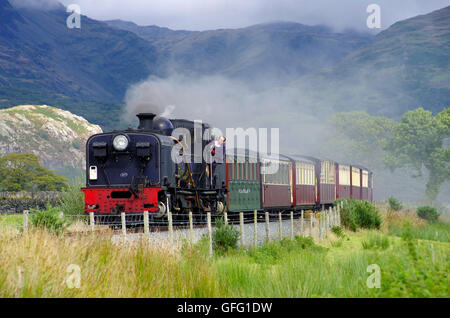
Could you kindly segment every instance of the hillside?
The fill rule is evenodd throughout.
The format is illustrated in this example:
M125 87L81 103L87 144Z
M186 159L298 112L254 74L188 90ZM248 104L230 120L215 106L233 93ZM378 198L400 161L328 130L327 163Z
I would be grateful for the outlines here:
M222 75L233 78L246 79L254 81L281 84L309 73L318 69L334 65L344 57L355 50L369 43L372 35L353 32L337 33L324 26L309 26L297 23L283 22L261 24L239 29L224 29L205 31L177 31L155 26L139 26L133 23L119 20L106 22L113 27L133 32L155 46L163 55L168 57L168 63L169 71L180 74L209 75Z
M107 125L104 114L110 108L120 109L120 104L129 84L143 79L150 75L158 73L158 54L153 46L133 33L110 28L104 23L82 16L82 29L68 29L66 25L67 14L63 6L49 10L12 7L7 0L0 0L0 17L2 21L2 27L0 31L0 107L8 107L19 104L56 104L96 122Z
M71 170L70 168L85 169L85 144L88 137L93 134L99 133L102 131L99 126L91 124L83 118L66 111L56 108L44 105L40 106L34 105L24 105L0 110L0 154L13 153L33 153L39 157L43 165L52 169Z
M46 10L15 8L6 0L0 0L0 17L3 25L0 31L0 109L20 104L42 104L57 105L100 125L106 130L127 126L122 119L125 92L130 86L151 76L164 79L177 76L195 84L197 79L209 76L219 76L236 82L234 86L256 88L258 96L270 97L303 118L305 113L318 119L335 111L365 110L371 113L396 118L407 110L421 106L436 112L447 106L449 98L450 7L397 23L375 36L350 31L337 33L324 26L308 26L297 23L280 22L261 24L244 28L201 31L172 30L155 26L139 26L133 23L119 20L101 22L82 15L82 29L68 29L66 25L67 12L63 6ZM235 93L237 100L254 100L251 90L245 97ZM192 95L182 98L191 102L189 107L193 108ZM271 109L263 109L262 113L268 113ZM229 96L228 91L218 96Z
M334 67L310 75L292 85L292 87L310 93L309 97L317 101L314 107L331 107L337 111L365 110L372 114L381 115L395 118L408 110L421 107L437 112L449 106L450 94L450 6L426 15L419 16L396 23L386 30L376 35L372 42L346 57Z

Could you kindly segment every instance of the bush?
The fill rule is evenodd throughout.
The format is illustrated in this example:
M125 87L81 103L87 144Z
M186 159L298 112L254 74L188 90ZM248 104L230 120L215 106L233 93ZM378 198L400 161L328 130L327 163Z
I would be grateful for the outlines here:
M335 205L340 204L340 201L344 201L344 205L341 211L341 220L343 225L353 231L355 231L359 228L374 229L380 229L382 220L378 210L374 204L370 202L366 201L353 200L345 199L336 200Z
M403 207L402 203L398 200L392 196L390 198L389 196L388 202L391 209L395 211L400 211Z
M216 227L212 234L213 243L213 247L218 253L222 254L230 250L237 249L240 236L239 231L234 227L225 223L222 219L216 219Z
M69 225L65 218L59 216L61 210L57 207L52 207L48 204L45 210L31 209L31 223L34 227L48 230L50 232L54 233L58 235L64 232Z
M334 234L335 234L340 238L344 238L345 236L345 234L343 228L339 226L333 226L331 230Z
M431 206L422 206L418 208L417 209L417 216L421 218L431 222L437 222L439 217L439 213L438 213L436 208Z
M80 190L84 183L80 177L77 177L69 184L66 190L62 192L61 197L59 203L61 211L66 215L83 215L85 211L84 200L84 195Z

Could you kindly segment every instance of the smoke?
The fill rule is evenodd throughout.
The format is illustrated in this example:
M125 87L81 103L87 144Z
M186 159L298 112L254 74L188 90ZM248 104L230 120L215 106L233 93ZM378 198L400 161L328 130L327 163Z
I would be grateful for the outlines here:
M267 84L263 87L273 87L269 89L260 89L261 85L253 85L247 82L222 76L198 76L174 75L166 78L151 77L145 81L131 86L126 95L125 121L131 121L138 112L151 112L171 118L183 118L193 120L200 120L220 129L225 133L226 128L268 128L280 128L280 150L289 153L300 153L311 154L316 151L317 142L323 125L318 114L307 109L309 105L299 90ZM297 147L292 147L293 143Z

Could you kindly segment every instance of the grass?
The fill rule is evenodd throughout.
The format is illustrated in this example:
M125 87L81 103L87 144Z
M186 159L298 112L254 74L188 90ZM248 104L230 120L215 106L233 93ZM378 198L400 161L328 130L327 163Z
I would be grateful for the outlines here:
M411 233L414 239L431 240L443 242L450 243L450 225L443 223L430 223L426 224L419 228L411 228ZM406 230L406 225L400 226L390 226L389 233L400 237L403 236Z
M0 226L15 227L19 227L23 226L23 215L21 214L9 214L4 215L0 215Z
M386 236L378 233L370 233L361 243L363 248L366 249L386 249L390 246L389 240Z
M198 244L173 248L163 244L150 244L138 241L133 244L114 244L111 239L112 233L108 231L93 235L73 236L57 236L41 230L33 230L28 233L4 230L0 232L0 297L238 297L450 297L448 275L450 248L448 240L427 236L433 231L448 234L448 224L429 224L403 210L408 223L401 233L394 233L394 226L401 226L403 221L396 216L388 215L386 210L380 209L384 224L381 230L337 231L339 235L330 232L327 240L318 243L309 238L297 237L293 240L272 241L248 250L231 250L226 253L215 254L213 258L208 258L208 244L204 240ZM78 265L81 271L80 288L69 288L66 282L70 274L67 270L71 264ZM368 270L370 264L378 265L381 272L381 288L368 288L366 283L371 274Z

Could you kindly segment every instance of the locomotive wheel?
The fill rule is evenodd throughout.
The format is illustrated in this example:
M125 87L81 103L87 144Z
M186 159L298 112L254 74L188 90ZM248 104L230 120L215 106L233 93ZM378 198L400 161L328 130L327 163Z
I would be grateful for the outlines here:
M158 212L154 215L154 217L160 219L158 218L163 218L166 214L167 210L166 206L163 202L159 201L158 204L158 208L159 208Z
M220 215L224 213L225 211L225 206L223 202L219 201L217 202L216 213L214 214L219 215Z

